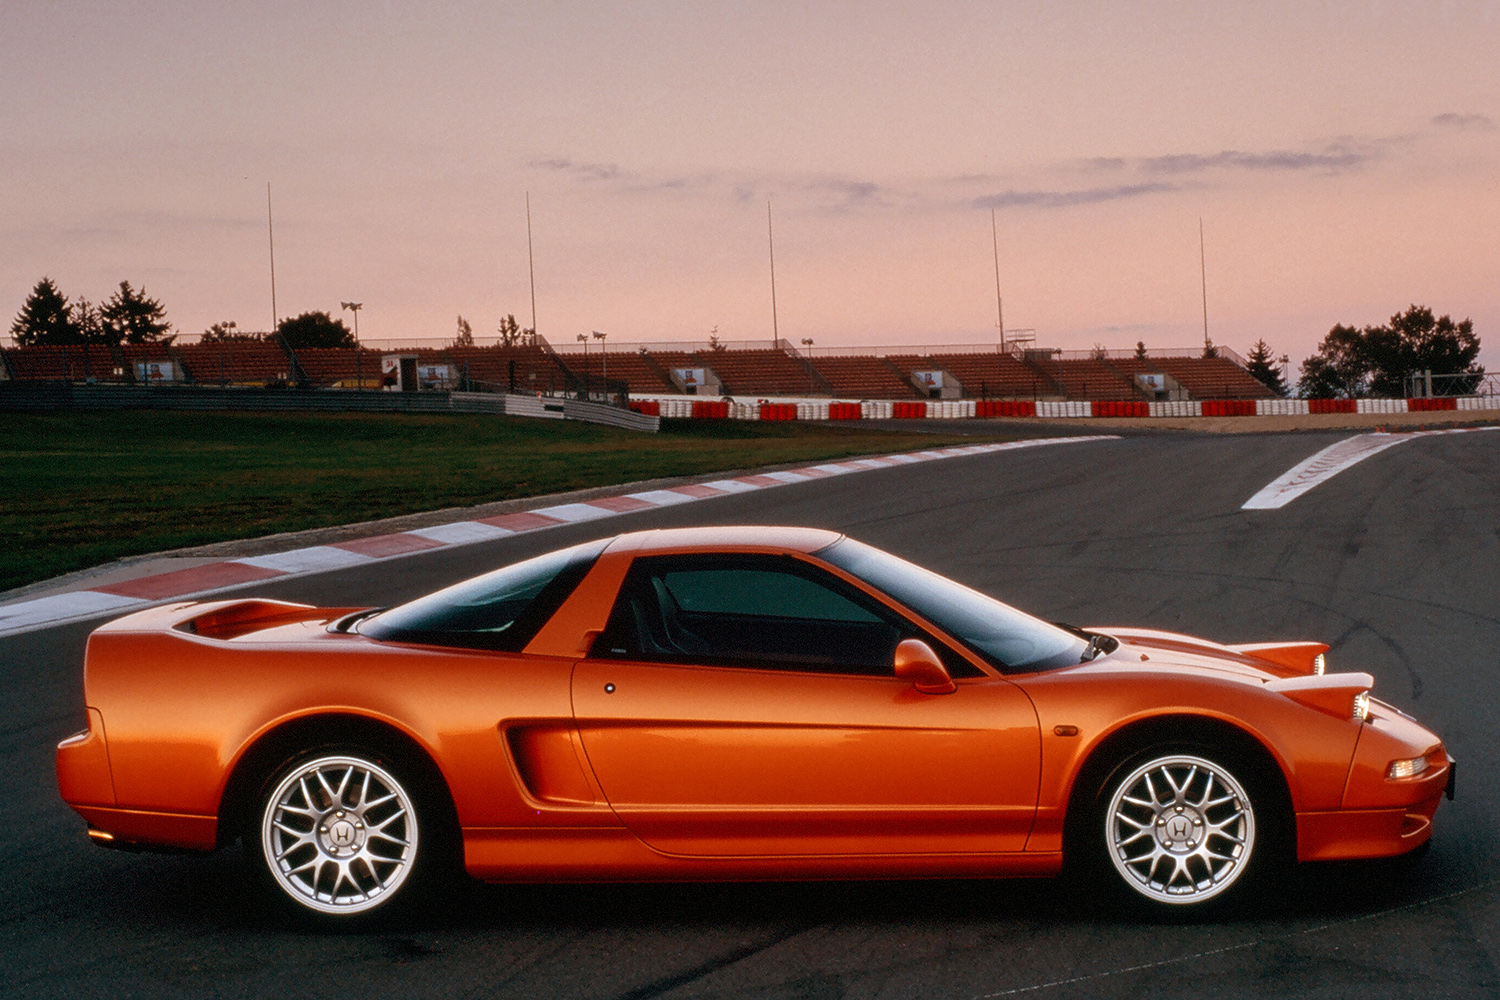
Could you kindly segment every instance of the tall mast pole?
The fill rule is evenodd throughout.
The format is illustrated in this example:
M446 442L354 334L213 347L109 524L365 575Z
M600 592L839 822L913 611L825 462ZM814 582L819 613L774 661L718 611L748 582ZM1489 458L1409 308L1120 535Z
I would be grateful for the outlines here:
M1202 280L1203 314L1203 324L1205 351L1205 357L1211 350L1211 343L1209 339L1206 299L1206 256L1204 238L1203 220L1200 215L1200 268Z
M772 224L771 201L768 197L767 209L768 221L768 243L770 268L771 295L773 311L773 349L779 345L779 331L777 313L774 272L774 240Z
M992 208L992 241L994 249L994 258L997 300L997 317L1000 334L1000 349L1003 354L1005 347L1005 338L1003 322L1003 305L1001 297L1000 275L998 261L998 239L994 208Z
M525 194L526 206L527 231L528 241L528 266L530 285L533 342L537 334L537 326L534 271L534 258L533 254L531 216L529 205L529 190Z
M268 237L270 256L270 276L273 319L271 330L272 336L276 333L278 322L274 267L274 233L272 219L271 183L267 181Z

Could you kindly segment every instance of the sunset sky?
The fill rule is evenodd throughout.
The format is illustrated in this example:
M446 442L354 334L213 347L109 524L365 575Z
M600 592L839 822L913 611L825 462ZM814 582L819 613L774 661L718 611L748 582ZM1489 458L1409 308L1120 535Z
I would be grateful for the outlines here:
M1258 336L1298 363L1334 323L1377 324L1414 301L1475 322L1490 369L1500 364L1500 2L1086 3L825 3L175 2L135 0L4 0L0 13L0 306L7 326L37 279L49 274L68 296L102 300L124 278L162 299L177 330L191 335L222 319L252 330L270 326L265 184L274 191L278 312L283 316L360 300L363 339L450 338L460 313L484 336L505 312L529 326L525 193L531 193L539 332L557 344L594 329L617 341L771 338L765 206L774 203L777 304L781 337L826 345L994 342L996 317L990 209L996 209L1006 328L1036 328L1039 344L1067 348L1193 345L1203 340L1198 218L1206 231L1209 334L1244 354Z

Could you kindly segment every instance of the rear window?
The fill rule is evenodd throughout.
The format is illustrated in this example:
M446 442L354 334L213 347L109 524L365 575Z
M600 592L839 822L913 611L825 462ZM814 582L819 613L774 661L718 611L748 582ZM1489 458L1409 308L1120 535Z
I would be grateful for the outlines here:
M377 640L517 652L523 649L584 578L611 539L606 538L522 561L390 609L358 623L356 629L361 634Z

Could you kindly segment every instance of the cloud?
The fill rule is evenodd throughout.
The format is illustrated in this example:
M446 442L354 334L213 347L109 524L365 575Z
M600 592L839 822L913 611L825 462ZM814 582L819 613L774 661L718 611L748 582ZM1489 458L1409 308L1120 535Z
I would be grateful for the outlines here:
M841 178L820 178L804 184L803 188L823 202L822 209L838 212L844 212L866 207L891 207L893 203L886 188L876 182ZM832 196L833 201L829 202L827 196Z
M564 158L549 158L531 161L530 166L558 172L564 172L584 181L606 181L619 179L624 175L616 163L601 163L579 162Z
M1468 113L1464 114L1451 112L1432 116L1431 123L1439 127L1467 131L1476 131L1489 132L1497 130L1495 122L1486 115L1475 113Z
M1358 169L1379 158L1381 153L1374 147L1360 149L1334 146L1319 152L1272 150L1264 152L1247 152L1236 150L1226 150L1211 154L1175 154L1144 158L1136 161L1141 171L1151 174L1183 174L1225 169L1272 172L1288 172L1311 171L1326 173L1340 173Z
M1054 209L1133 199L1145 196L1175 192L1182 189L1184 185L1156 181L1067 191L1031 190L1011 190L973 198L969 204L972 208L987 209L993 208L1032 207Z

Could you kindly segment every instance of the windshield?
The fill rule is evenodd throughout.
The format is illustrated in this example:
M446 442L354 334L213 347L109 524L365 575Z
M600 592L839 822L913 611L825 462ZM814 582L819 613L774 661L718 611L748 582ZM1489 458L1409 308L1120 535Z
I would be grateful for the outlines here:
M460 583L356 622L356 630L361 634L379 640L519 652L568 597L612 539L606 538L535 557Z
M844 537L816 555L882 591L952 635L1004 672L1026 672L1076 664L1083 660L1089 641L1058 627L1035 618L975 590L868 545Z

